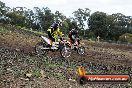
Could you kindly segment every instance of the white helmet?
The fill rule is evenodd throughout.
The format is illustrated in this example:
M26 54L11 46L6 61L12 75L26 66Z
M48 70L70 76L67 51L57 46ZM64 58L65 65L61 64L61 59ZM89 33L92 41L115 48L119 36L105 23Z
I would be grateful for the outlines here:
M60 25L58 26L62 26L62 22L64 22L60 19L59 19L55 22L58 24Z

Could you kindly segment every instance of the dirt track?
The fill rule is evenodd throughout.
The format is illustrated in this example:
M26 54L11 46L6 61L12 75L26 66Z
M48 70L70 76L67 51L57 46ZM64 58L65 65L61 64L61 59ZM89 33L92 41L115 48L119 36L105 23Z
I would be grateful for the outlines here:
M102 73L116 73L114 74L120 73L124 73L128 74L129 70L128 71L129 66L132 72L132 46L126 45L121 45L106 43L92 43L87 41L83 41L85 44L87 48L86 49L86 54L83 56L78 55L76 52L73 52L70 58L66 59L62 59L59 53L60 52L50 52L47 57L52 57L45 60L44 58L46 57L39 58L35 55L34 51L34 47L36 43L37 43L41 40L38 36L34 35L31 33L24 32L16 30L16 32L13 27L13 32L9 26L9 32L5 33L0 33L0 57L1 61L0 66L0 88L10 88L8 87L15 88L42 88L46 87L47 88L56 88L54 87L61 88L112 88L118 88L120 87L125 88L129 88L128 86L132 87L131 85L117 84L118 85L109 84L111 85L105 84L93 84L89 84L85 86L81 86L77 83L71 82L68 80L63 81L56 79L59 76L67 79L76 77L75 74L76 67L80 65L86 66L87 67L89 72ZM47 76L54 72L59 73L57 77L52 76L53 78L49 77L49 79L45 78L34 77L34 80L30 81L31 80L25 80L25 76L24 75L29 71L35 71L39 72L39 70L44 70L48 75L46 73ZM69 66L71 70L72 69L69 74L68 72ZM66 63L68 59L72 63ZM56 63L56 60L60 60L58 61ZM46 63L51 62L48 64ZM62 65L57 65L60 64Z
M44 61L39 60L33 53L33 57L31 57L27 54L29 53L24 54L20 51L19 50L20 55L16 56L16 55L12 53L14 52L4 53L9 51L4 50L4 52L0 54L2 58L1 58L5 63L4 62L1 66L2 71L4 71L2 75L0 76L1 80L1 87L4 88L12 87L14 88L23 87L28 88L30 87L37 88L35 87L44 88L44 86L47 88L55 88L53 87L62 88L105 88L108 86L108 88L115 88L120 87L124 88L130 84L123 85L116 84L112 85L114 84L89 84L82 86L79 85L76 81L72 82L65 80L64 83L61 81L55 78L48 78L50 79L44 78L33 78L35 79L31 81L24 78L23 74L25 74L27 69L35 68L33 67L44 69L46 65L44 63ZM112 48L113 46L112 44L111 47L107 48L103 46L103 47L96 46L96 43L95 45L89 44L89 45L86 49L86 54L83 56L78 55L76 52L73 52L71 57L66 60L71 60L71 61L74 68L74 64L76 64L74 69L75 71L76 66L82 65L87 66L85 67L89 69L87 70L96 73L115 73L123 71L124 73L128 73L129 72L126 66L129 67L131 66L132 68L132 59L131 51L127 49L127 46L120 49L119 49L116 47ZM59 66L57 69L59 69L61 74L63 73L63 76L65 76L65 78L69 79L70 77L73 78L75 77L75 72L73 71L70 72L72 73L66 73L68 68L70 65L68 64L64 61L60 61L57 63L65 63L62 70ZM51 60L63 60L60 55L59 52L49 52L48 56L52 58ZM49 68L47 69L54 72L55 68L51 70ZM34 50L32 47L34 46L30 47L27 48L32 48L32 49L29 50ZM108 64L109 66L111 65L110 69L108 69ZM116 68L120 65L122 67L118 68ZM15 48L14 50L16 50L18 54L18 52ZM29 52L33 52L35 51L31 51ZM116 67L115 69L115 65L117 65ZM118 70L116 69L120 69L120 71ZM72 61L73 59L75 62ZM32 63L35 62L34 64ZM66 63L66 68L65 66ZM43 65L44 65L44 66L40 66ZM44 71L47 72L49 71ZM91 62L91 66L90 64Z
M107 61L103 61L103 60L99 62L99 58L94 58L94 56L90 56L89 53L93 54L93 51L92 51L90 47L89 52L87 52L88 55L82 57L76 54L76 52L73 53L72 58L67 59L70 60L70 63L67 63L64 58L63 60L60 56L59 52L53 52L48 54L49 57L53 57L51 58L47 58L47 59L43 57L38 58L37 56L31 56L27 54L24 54L20 52L8 51L8 49L1 48L0 51L1 62L0 69L1 69L0 76L0 88L9 88L7 87L16 88L57 88L99 88L119 88L117 87L124 88L128 88L129 84L91 84L87 84L83 86L79 85L76 81L69 81L69 78L75 79L78 76L75 74L76 66L82 65L87 67L85 68L88 68L88 72L97 73L95 74L100 73L104 74L107 73L115 73L117 74L119 72L128 73L128 69L123 67L118 68L112 67L109 68L111 69L105 68L109 65L105 63L108 62L110 65L111 63ZM29 80L23 75L25 74L29 71L31 71L35 68L37 72L39 68L40 69L43 69L46 74L47 71L49 75L45 74L47 76L43 78L41 76L39 77L33 77L33 80ZM65 80L61 80L62 78L59 79L59 80L53 76L52 77L48 76L53 72L54 73L59 73L60 77L63 76L64 78L62 79L66 78ZM70 71L68 70L71 65L73 67ZM93 55L97 56L95 55L99 53L96 53ZM112 63L112 65L115 64L117 63ZM100 64L102 63L100 62L106 62L104 63ZM45 65L47 64L45 63L51 63L49 64ZM56 65L52 65L55 63L56 63ZM57 65L57 64L61 64L62 65ZM72 61L73 59L74 61L74 62ZM55 61L58 60L60 61ZM117 70L118 69L120 70Z
M77 60L83 64L83 62L87 63L88 62L92 62L100 64L111 65L120 65L130 67L128 66L132 67L132 46L116 45L108 44L108 43L103 46L103 43L99 43L99 44L90 45L86 47L86 51L85 55L81 56L79 55L75 52L73 52L70 58L67 59L76 60ZM58 57L59 59L60 55L58 56L58 53L55 53L51 54L52 52L48 55L52 57L59 56Z
M116 65L131 66L132 68L132 46L130 45L122 45L106 43L90 43L86 41L82 41L85 43L86 50L84 51L86 51L85 55L81 56L76 53L77 52L72 52L72 54L70 58L67 59L73 60L77 60L83 62L92 62L104 64L109 65L107 64L112 65ZM16 45L15 46L15 42L11 41L13 42L8 43L5 41L0 41L0 46L3 47L8 47L8 48L20 51L27 53L34 54L34 47L35 43L30 45L29 43L29 45L24 43L21 47ZM59 59L60 58L60 54L57 52L52 52L47 56L56 57L56 55ZM16 44L18 44L19 40L18 42L16 42Z

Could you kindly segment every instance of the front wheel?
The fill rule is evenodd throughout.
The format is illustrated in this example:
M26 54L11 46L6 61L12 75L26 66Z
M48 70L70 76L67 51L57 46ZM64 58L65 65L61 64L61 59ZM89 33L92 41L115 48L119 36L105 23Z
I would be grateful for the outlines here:
M61 56L64 58L69 58L71 55L71 48L68 46L63 46L60 51Z
M78 46L77 53L80 55L84 55L85 53L85 47L84 46L80 46L79 48Z
M42 42L38 42L40 43L37 43L35 47L35 51L37 54L38 55L45 55L47 52L47 50L43 49L46 45L46 44Z

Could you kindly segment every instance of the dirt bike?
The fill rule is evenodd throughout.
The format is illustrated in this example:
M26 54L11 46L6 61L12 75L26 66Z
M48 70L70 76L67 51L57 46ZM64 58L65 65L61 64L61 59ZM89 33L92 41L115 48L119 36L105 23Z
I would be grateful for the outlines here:
M80 55L84 55L85 54L85 50L84 43L80 43L79 44L80 40L79 38L76 38L74 43L69 45L70 46L72 50L77 51L78 54Z
M43 36L41 36L42 40L42 42L37 43L35 47L35 50L38 55L45 55L50 51L54 52L59 51L61 55L63 58L67 58L71 56L71 50L69 46L68 45L68 41L67 41L63 38L61 37L57 38L57 42L54 42L55 46L51 46L50 43L50 39L47 38Z

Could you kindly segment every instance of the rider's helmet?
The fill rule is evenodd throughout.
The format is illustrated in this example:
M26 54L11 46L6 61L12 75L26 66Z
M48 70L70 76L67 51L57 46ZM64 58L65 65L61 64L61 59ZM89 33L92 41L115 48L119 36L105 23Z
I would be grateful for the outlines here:
M77 34L78 34L78 29L77 28L73 28L71 31Z
M58 23L54 23L54 28L57 29L58 27Z
M77 26L76 25L75 29L78 35L79 31L79 30Z
M59 26L61 27L62 25L62 20L60 19L59 18L56 22L58 25Z
M72 31L76 31L78 34L78 30L77 23L73 21L72 24L72 28L73 26Z

